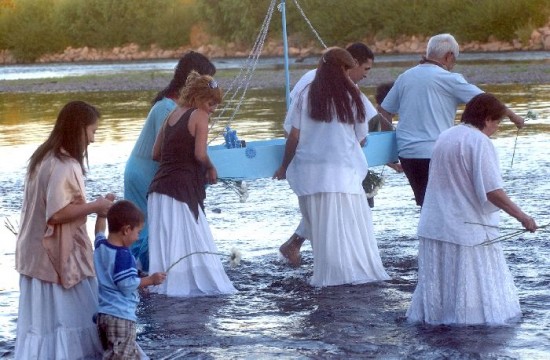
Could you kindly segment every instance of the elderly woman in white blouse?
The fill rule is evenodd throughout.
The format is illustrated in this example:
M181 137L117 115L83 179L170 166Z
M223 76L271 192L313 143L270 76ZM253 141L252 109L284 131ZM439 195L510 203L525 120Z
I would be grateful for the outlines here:
M498 237L499 212L500 208L519 221L525 229L534 232L537 228L535 221L510 200L504 190L497 155L489 136L495 133L507 109L494 95L483 93L474 97L466 106L460 124L441 133L435 145L430 166L429 181L418 227L419 245L418 263L419 267L418 282L407 316L410 321L417 321L433 324L480 324L497 325L512 322L521 317L518 295L500 243L485 245L480 244Z

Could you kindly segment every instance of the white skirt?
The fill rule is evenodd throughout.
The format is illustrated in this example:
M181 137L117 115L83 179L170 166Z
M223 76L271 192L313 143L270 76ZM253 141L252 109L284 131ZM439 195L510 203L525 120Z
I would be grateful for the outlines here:
M418 283L412 297L412 302L407 312L407 317L409 321L433 324L456 324L473 325L477 324L496 325L502 325L517 320L522 316L517 292L512 276L506 263L503 251L500 244L485 246L463 246L451 243L420 237L418 261Z
M199 208L198 223L186 203L180 202L169 196L157 193L150 193L148 199L149 243L149 273L165 271L184 256L196 252L218 252L204 212ZM188 297L227 294L234 294L236 290L227 276L220 259L220 255L214 254L195 254L184 259L171 268L164 283L150 288L152 292L174 296Z
M310 281L311 285L320 287L347 284L356 284L380 281L390 279L383 267L373 230L371 210L364 194L359 195L340 193L319 193L314 195L300 196L299 201L304 223L305 237L311 240L314 258L314 272Z
M99 338L97 328L92 319L98 305L97 282L95 278L87 278L68 290L60 285L21 275L20 280L20 293L17 326L17 336L15 346L15 359L29 360L33 359L64 360L89 359L101 359L103 352Z

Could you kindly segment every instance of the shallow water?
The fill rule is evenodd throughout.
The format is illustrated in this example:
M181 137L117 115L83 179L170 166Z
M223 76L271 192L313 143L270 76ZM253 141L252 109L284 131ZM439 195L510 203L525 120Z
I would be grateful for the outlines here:
M309 242L304 245L302 266L298 269L289 268L279 257L277 247L291 235L299 220L297 200L285 181L266 179L249 182L249 198L242 203L235 191L220 183L207 189L206 213L220 251L227 254L233 246L243 252L241 266L230 269L228 259L223 259L229 276L240 292L232 296L183 299L144 293L139 309L139 343L152 359L236 359L281 358L480 359L545 359L550 357L550 249L547 231L504 242L505 253L519 292L523 318L518 324L505 327L470 327L426 326L407 323L404 316L416 283L417 269L417 240L415 234L418 216L411 191L403 175L378 166L386 177L385 185L376 197L373 212L374 227L384 265L393 280L382 283L317 289L310 287L307 282L312 273L313 260ZM495 93L516 111L524 115L528 109L538 111L539 117L518 134L512 125L505 122L493 140L499 152L506 189L510 196L542 225L549 222L550 165L550 85L509 85L483 88ZM0 217L16 222L21 204L25 161L51 129L58 109L74 94L0 94ZM99 106L104 114L95 143L90 148L90 171L87 181L88 197L112 191L121 196L124 164L142 125L152 92L85 93L78 96ZM12 358L17 317L18 275L13 269L15 238L5 227L0 226L0 271L5 275L0 278L0 357ZM280 137L284 105L280 95L272 91L252 91L233 125L242 139L250 140ZM503 214L502 227L518 227L517 222ZM90 232L94 220L90 217ZM373 88L365 91L371 96Z

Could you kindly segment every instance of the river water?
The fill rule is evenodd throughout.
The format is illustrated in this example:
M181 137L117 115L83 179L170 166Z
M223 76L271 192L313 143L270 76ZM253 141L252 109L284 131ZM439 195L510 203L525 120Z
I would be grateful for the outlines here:
M315 289L307 284L312 272L313 260L309 242L304 245L302 266L296 270L288 267L278 255L278 246L291 235L300 218L297 200L285 181L264 179L248 182L249 198L243 203L233 189L221 183L207 189L206 213L220 252L229 254L231 248L238 248L244 256L240 266L230 269L228 259L223 259L228 275L239 292L232 296L183 299L143 293L138 312L138 342L153 359L255 359L268 358L297 359L321 358L434 359L550 359L550 248L547 231L531 234L504 242L505 253L519 292L523 318L518 324L504 327L469 327L429 326L408 324L404 316L417 280L417 238L415 234L419 213L404 175L383 167L376 167L385 177L385 184L376 196L373 211L374 228L384 265L392 279L383 283ZM66 102L76 98L89 101L99 107L103 114L95 143L90 146L90 171L86 182L89 198L109 191L123 195L123 171L126 159L140 130L154 91L67 94L0 94L0 220L17 221L21 204L26 161L36 147L48 134L60 108ZM531 121L518 133L509 122L504 122L493 139L500 156L505 185L510 196L541 225L549 223L550 180L550 85L546 84L482 86L484 90L493 92L521 115L532 109L538 113L538 119ZM241 138L247 140L265 139L282 136L281 127L284 114L284 102L279 91L251 90L232 126ZM18 303L18 275L14 270L15 237L0 223L0 356L7 359L13 356ZM515 221L503 213L502 227L519 227ZM91 234L94 219L90 216L88 225ZM373 88L364 91L372 98Z

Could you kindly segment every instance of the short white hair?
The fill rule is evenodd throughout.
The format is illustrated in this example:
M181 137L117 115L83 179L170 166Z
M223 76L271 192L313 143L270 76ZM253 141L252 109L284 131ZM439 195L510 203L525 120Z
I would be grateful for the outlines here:
M426 52L426 57L439 59L444 57L448 52L452 52L456 58L458 58L459 52L459 46L456 40L451 34L446 33L444 34L439 34L434 36L429 39Z

